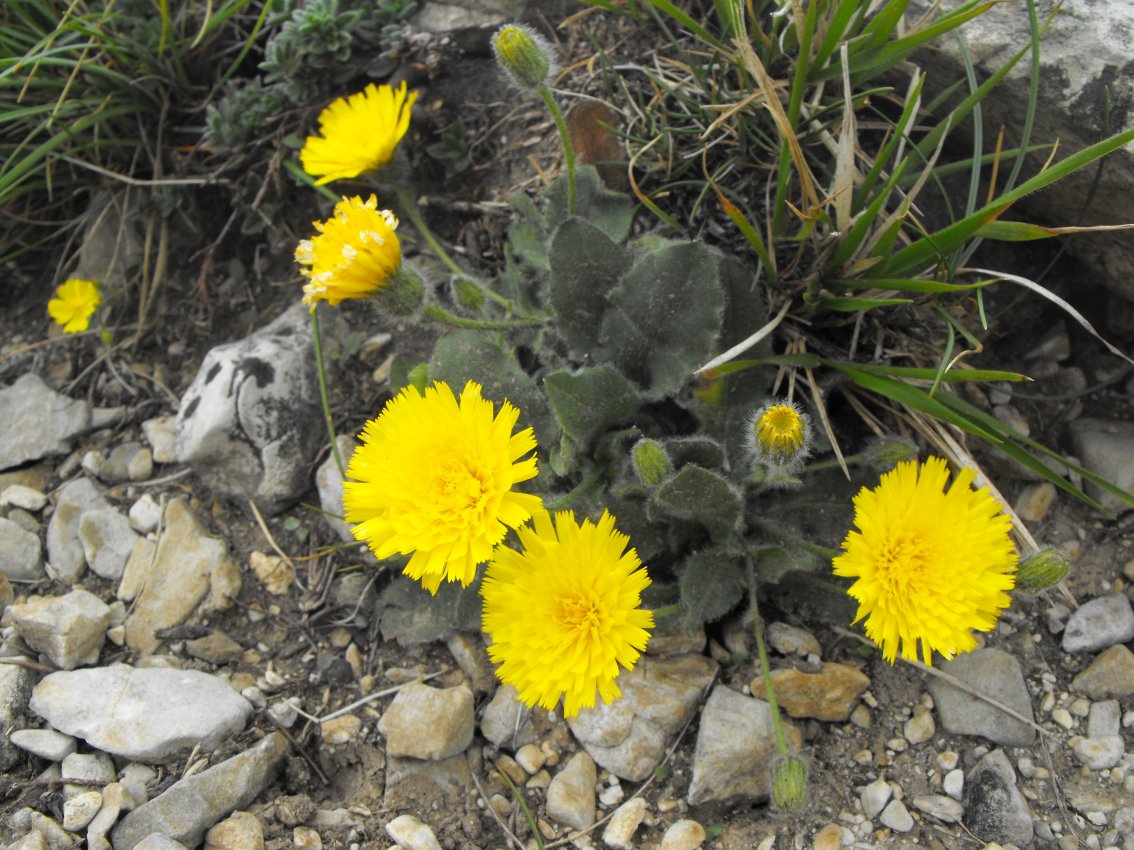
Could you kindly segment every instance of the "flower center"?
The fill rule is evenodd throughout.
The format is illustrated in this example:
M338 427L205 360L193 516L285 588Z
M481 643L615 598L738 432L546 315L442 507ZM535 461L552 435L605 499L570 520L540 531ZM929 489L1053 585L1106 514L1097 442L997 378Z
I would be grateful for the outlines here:
M792 449L802 443L802 430L799 415L790 407L781 405L770 408L761 418L757 424L758 438L767 448L786 449Z
M560 598L558 618L564 628L577 633L581 636L588 636L597 634L601 632L602 615L594 601L581 594Z
M905 535L889 541L879 551L879 565L882 578L892 592L904 594L918 593L923 586L929 560L925 548L925 542L914 536Z
M481 509L486 497L487 486L477 474L465 464L451 461L440 466L435 475L432 486L440 512L447 515L455 514L461 516L477 512Z

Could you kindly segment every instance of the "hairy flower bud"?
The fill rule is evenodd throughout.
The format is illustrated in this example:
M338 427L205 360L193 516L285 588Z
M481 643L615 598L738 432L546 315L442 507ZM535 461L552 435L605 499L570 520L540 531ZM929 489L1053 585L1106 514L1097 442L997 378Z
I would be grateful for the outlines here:
M1070 558L1066 552L1057 548L1048 548L1039 551L1022 560L1019 565L1016 577L1016 591L1027 594L1035 594L1052 587L1064 579L1069 572Z
M886 436L873 441L865 448L862 454L862 460L869 467L879 472L888 472L901 462L917 459L918 453L917 446L908 438L893 436Z
M534 91L549 83L555 69L551 45L533 30L523 25L508 24L500 28L491 39L496 59L515 85L522 89Z
M647 487L656 487L672 473L672 466L663 446L656 441L648 438L639 441L632 449L632 455L634 470L641 483Z
M419 274L405 263L389 278L387 285L377 291L373 297L383 311L393 316L404 317L412 316L421 306L424 300L424 284Z
M798 756L788 755L775 760L772 767L772 797L776 807L785 812L794 812L804 808L808 799L808 772L805 764Z
M795 404L774 399L757 410L749 420L747 438L749 449L756 461L771 467L775 467L789 473L797 470L809 453L812 439L810 420Z

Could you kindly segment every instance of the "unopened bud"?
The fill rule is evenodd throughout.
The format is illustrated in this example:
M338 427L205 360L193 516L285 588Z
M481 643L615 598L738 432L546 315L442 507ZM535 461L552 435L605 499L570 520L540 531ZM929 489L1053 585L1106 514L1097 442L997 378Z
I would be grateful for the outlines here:
M757 462L789 472L797 470L809 452L812 436L809 418L794 404L781 401L774 401L766 404L755 412L749 421L747 438L750 451Z
M383 311L390 315L401 317L412 316L421 306L424 300L424 284L420 276L408 264L403 262L399 269L389 278L388 283L375 293L374 299Z
M775 760L772 767L772 797L776 807L785 812L794 812L800 810L808 803L808 772L805 764L798 756L788 755Z
M869 467L879 472L887 472L894 468L897 464L905 461L916 460L918 456L917 446L910 440L904 437L888 436L873 441L866 447L862 454L862 460Z
M635 472L641 483L647 487L656 487L672 473L672 467L665 449L659 442L647 438L639 441L632 449L632 459Z
M523 25L508 24L500 28L492 38L493 49L498 62L515 84L522 89L534 91L549 83L555 67L550 44L533 30Z
M1021 561L1018 568L1016 578L1016 590L1025 594L1035 594L1052 587L1064 579L1070 570L1070 558L1066 552L1057 548L1049 548L1037 552Z
M486 298L483 290L472 280L465 278L458 278L454 284L454 296L457 303L470 312L479 313L485 302Z

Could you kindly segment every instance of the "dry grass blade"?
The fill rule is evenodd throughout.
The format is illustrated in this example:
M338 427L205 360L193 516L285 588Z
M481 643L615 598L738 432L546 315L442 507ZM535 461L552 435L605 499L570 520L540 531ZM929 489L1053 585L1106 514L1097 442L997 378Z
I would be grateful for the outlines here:
M858 176L855 164L855 151L858 146L856 118L854 110L853 91L850 83L848 46L845 42L841 47L844 95L843 124L840 132L835 159L834 178L830 193L833 197L835 211L836 227L841 232L846 232L851 226L853 214L853 191Z

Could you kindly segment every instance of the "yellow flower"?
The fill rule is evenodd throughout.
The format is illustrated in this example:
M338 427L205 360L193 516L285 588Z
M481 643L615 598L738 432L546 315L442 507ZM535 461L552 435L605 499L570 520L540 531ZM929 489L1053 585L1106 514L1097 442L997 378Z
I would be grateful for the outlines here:
M945 460L931 456L920 469L916 461L903 462L882 477L876 489L863 488L854 499L856 531L849 532L843 543L843 553L834 559L834 574L857 579L848 592L860 603L855 622L866 618L865 634L881 646L885 658L893 664L900 646L902 658L917 660L919 640L924 661L930 665L934 649L947 658L973 649L977 645L971 630L990 631L1011 600L1006 592L1013 587L1018 557L1009 536L1010 521L988 489L971 490L974 472L965 467L946 491L949 474Z
M370 84L362 91L334 101L321 112L318 118L320 136L309 136L299 154L304 171L317 178L316 185L322 185L338 179L353 178L365 172L378 170L391 160L398 144L408 129L411 110L417 96L416 92L406 95L406 85L404 81L398 89L385 85Z
M312 223L319 234L308 240L302 240L296 248L295 258L308 282L304 287L304 302L314 309L318 301L324 300L333 306L348 298L365 298L386 285L390 278L398 272L401 264L400 244L395 232L399 222L390 210L378 210L376 195L372 195L364 203L360 197L343 198L335 207L333 214L327 221Z
M361 436L362 443L350 459L344 491L345 515L357 539L366 541L380 560L398 553L413 555L403 572L434 594L443 579L468 585L474 577L477 565L487 561L510 527L520 527L542 504L538 496L513 492L512 486L537 476L535 457L521 458L537 448L532 428L512 434L520 412L506 400L494 417L493 404L481 396L481 386L470 380L457 400L447 384L437 381L421 395L412 385L390 400L377 418L366 423Z
M749 422L749 448L758 462L774 466L789 466L794 467L803 461L810 449L811 431L809 419L795 404L773 401L756 411Z
M641 592L651 583L634 549L625 551L630 538L614 530L614 518L605 511L596 525L586 519L580 527L571 511L557 512L554 527L550 515L542 510L535 514L532 525L517 530L525 550L523 554L501 546L488 566L480 592L484 600L482 626L493 638L488 651L502 682L513 685L527 706L539 705L551 711L564 696L564 715L570 717L595 704L596 692L607 704L622 694L615 681L621 666L630 670L646 646L653 623L652 612L639 608Z
M88 329L90 318L101 302L101 297L97 283L90 280L75 278L70 278L58 287L54 298L49 300L47 307L50 317L68 333L78 333Z

